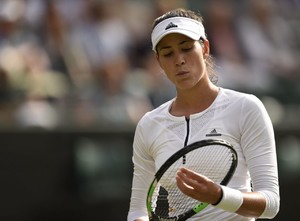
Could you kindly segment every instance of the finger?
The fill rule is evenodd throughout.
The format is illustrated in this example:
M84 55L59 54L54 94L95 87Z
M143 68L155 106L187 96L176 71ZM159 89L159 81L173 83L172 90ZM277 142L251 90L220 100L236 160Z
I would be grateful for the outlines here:
M188 169L184 168L183 168L177 171L177 173L178 181L182 182L180 183L179 184L182 192L194 198L197 198L208 191L209 186L208 183L210 183L209 179Z
M177 177L181 180L180 181L186 185L190 186L190 187L194 188L194 187L197 182L197 180L195 180L191 177L186 174L181 172L182 171L178 171L177 173Z
M197 174L195 177L193 172L191 177L189 174L183 173L182 170L178 170L177 174L177 178L180 183L181 187L182 188L183 188L185 192L187 191L191 194L195 194L195 189L197 193L198 192L206 191L207 187L206 186L206 181L201 175Z
M192 182L196 184L199 183L206 183L208 179L208 178L204 176L189 169L185 168L180 168L177 172L178 176L179 176L186 182ZM188 183L191 185L192 185L192 183Z
M203 187L198 187L195 181L189 181L191 180L184 175L182 177L179 172L178 176L176 176L176 183L181 192L190 197L197 200L204 202L202 197L201 197L205 191L203 193Z
M184 179L186 179L183 177L185 176L181 174L180 176L179 173L176 177L176 183L179 189L185 194L189 196L192 196L193 194L194 188L186 183Z
M195 180L203 179L204 177L204 176L194 171L187 168L181 168L177 171L180 172L186 175L186 176Z

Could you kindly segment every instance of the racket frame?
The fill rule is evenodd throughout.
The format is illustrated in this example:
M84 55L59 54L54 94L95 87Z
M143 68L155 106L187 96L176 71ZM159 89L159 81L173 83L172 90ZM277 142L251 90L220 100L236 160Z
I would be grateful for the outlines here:
M188 145L179 150L169 157L162 165L156 173L154 178L149 188L146 201L147 208L150 221L169 220L183 221L187 219L206 208L210 204L201 202L189 210L178 216L166 218L160 217L153 213L152 208L152 197L156 187L160 179L170 166L180 158L186 154L194 150L205 146L218 145L224 146L230 149L232 154L232 164L228 172L224 178L219 185L224 185L226 186L232 177L236 169L238 160L238 156L236 151L230 143L222 139L204 139L206 140L201 140Z

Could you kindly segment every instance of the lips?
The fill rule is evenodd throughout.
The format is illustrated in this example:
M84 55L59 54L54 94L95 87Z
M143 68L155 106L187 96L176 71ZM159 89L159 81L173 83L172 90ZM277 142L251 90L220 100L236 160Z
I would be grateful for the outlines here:
M184 76L188 74L190 72L186 71L181 71L177 73L176 76Z

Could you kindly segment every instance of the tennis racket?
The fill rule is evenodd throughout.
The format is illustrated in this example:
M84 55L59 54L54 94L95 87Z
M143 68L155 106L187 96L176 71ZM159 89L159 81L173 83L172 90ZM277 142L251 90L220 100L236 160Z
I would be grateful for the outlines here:
M150 221L170 220L183 221L198 213L208 206L208 203L200 202L182 193L176 184L176 171L183 166L207 177L214 181L216 183L223 185L227 185L234 173L237 165L237 154L230 143L220 139L209 139L199 141L186 146L175 153L159 168L149 188L147 198L147 208Z

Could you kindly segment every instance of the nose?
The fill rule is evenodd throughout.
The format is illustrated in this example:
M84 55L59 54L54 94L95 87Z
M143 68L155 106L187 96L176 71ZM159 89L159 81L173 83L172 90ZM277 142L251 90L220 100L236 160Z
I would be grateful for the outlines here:
M185 59L183 54L179 53L178 52L175 56L175 61L176 65L180 66L184 64L185 64Z

